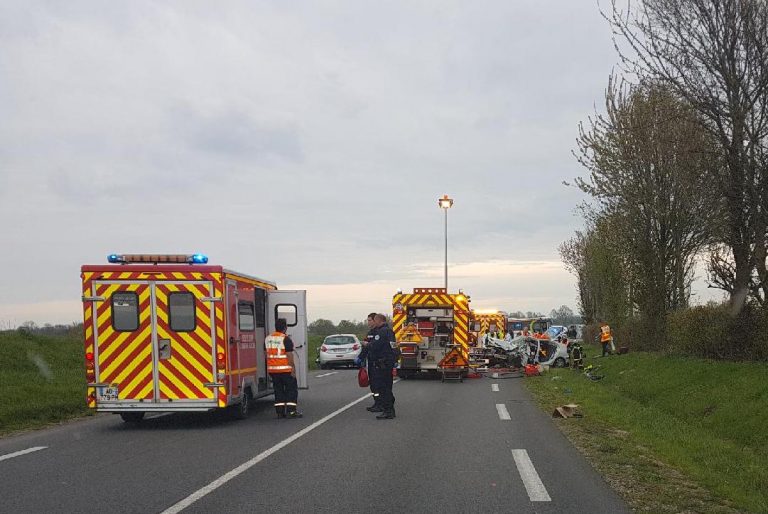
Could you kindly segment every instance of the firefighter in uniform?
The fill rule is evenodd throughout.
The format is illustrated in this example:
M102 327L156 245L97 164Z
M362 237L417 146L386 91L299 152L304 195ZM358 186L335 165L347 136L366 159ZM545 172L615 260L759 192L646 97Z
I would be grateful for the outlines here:
M612 333L610 326L606 323L602 323L600 327L600 340L602 344L602 357L606 357L606 354L611 355Z
M297 409L298 389L294 356L294 344L291 338L285 333L287 325L285 318L277 318L275 325L275 331L266 338L265 343L267 358L267 370L272 380L274 389L276 414L280 418L299 418L303 416Z
M373 366L372 362L368 357L370 346L373 340L376 331L375 320L376 313L370 313L367 317L367 323L369 331L365 339L362 343L363 347L360 354L355 360L355 364L359 367L367 361L368 374L369 378L369 386L374 399L374 404L366 408L369 412L382 412L383 410L381 406L380 397L377 386L377 383L374 377Z
M373 363L373 375L376 381L381 403L382 411L376 419L395 419L394 398L392 391L393 379L392 371L395 365L395 351L392 346L395 341L394 333L387 323L386 317L382 314L375 314L375 321L376 325L373 339L368 354L368 360Z

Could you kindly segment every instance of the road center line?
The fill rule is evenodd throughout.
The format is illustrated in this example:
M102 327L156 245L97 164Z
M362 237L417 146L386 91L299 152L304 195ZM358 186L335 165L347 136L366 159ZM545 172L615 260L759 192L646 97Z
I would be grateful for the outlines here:
M38 447L33 447L23 450L8 454L0 456L0 461L9 459L34 452L45 449L48 447L42 446Z
M338 373L337 371L334 371L332 372L319 375L316 376L316 378L319 378L331 375Z
M498 392L499 390L499 385L497 384L492 384L491 386L491 390L494 392Z
M531 501L551 501L550 497L525 449L512 449L512 453L521 478Z
M505 405L506 404L496 404L496 408L500 419L503 420L510 420L511 418L509 413Z
M371 392L357 399L326 416L261 453L244 463L223 475L207 485L165 510L162 514L174 514L179 512L215 490L276 452L300 438L341 413L371 396Z

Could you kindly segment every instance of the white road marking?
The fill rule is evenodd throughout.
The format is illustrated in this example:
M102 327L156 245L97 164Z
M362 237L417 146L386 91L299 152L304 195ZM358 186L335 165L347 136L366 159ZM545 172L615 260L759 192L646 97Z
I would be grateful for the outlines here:
M525 449L515 449L511 450L520 475L531 501L551 501L550 497Z
M316 378L319 378L331 375L338 373L337 371L334 371L332 372L319 375L316 376Z
M499 376L500 375L496 372L495 372L493 373L492 374L492 378L498 378Z
M491 386L491 390L494 392L498 392L499 390L499 385L497 384L492 384Z
M371 392L333 412L261 453L215 480L164 511L162 514L176 514L197 501L257 464L268 457L331 419L341 413L371 396Z
M496 404L496 408L498 412L499 418L502 420L510 420L511 418L509 413L505 405L506 404Z
M27 454L48 448L40 445L40 447L33 447L23 450L8 454L0 456L0 461L10 459L19 456Z

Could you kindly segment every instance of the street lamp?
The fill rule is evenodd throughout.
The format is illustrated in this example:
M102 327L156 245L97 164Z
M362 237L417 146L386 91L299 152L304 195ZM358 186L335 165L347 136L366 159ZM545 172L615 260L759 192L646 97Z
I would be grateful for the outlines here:
M448 241L447 216L448 210L452 207L454 200L446 195L438 199L439 207L443 209L445 213L445 269L444 267L445 287L447 293L448 291L448 262L447 258L448 250Z

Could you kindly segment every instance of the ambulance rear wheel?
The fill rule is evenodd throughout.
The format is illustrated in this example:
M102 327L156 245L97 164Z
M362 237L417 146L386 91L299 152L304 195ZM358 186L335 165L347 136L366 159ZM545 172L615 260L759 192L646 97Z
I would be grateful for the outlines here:
M144 412L121 412L120 415L123 421L127 423L136 423L140 422L143 418L145 414Z
M246 419L250 413L250 404L252 400L250 389L246 389L243 393L243 397L240 403L235 408L235 417L240 420Z

